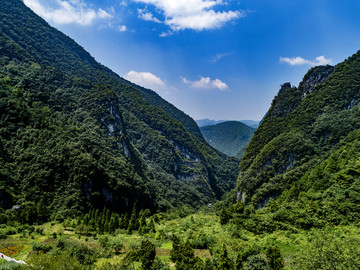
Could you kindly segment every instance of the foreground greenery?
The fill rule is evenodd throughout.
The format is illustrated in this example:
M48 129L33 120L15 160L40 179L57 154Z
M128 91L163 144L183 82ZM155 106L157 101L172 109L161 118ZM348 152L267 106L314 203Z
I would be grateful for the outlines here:
M101 233L92 226L85 230L84 217L58 223L54 222L31 226L27 225L1 226L0 251L17 259L24 259L28 264L24 266L0 260L0 269L284 269L358 269L360 265L360 232L358 226L338 226L329 228L305 230L280 230L270 233L255 234L232 223L221 225L220 218L210 210L206 210L195 213L188 209L184 208L176 211L146 217L147 224L155 220L155 231L150 231L117 229L111 233ZM146 215L145 211L141 211L140 216Z

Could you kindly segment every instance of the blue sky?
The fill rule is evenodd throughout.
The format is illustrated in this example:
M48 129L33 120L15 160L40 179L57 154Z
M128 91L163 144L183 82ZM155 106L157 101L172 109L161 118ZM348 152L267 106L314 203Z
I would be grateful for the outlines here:
M24 0L25 4L55 27L71 37L88 51L100 62L110 68L121 76L155 91L161 96L195 119L209 118L216 120L260 120L266 112L283 82L291 82L296 87L308 69L315 65L339 63L360 49L360 0L246 0L242 1L224 0Z

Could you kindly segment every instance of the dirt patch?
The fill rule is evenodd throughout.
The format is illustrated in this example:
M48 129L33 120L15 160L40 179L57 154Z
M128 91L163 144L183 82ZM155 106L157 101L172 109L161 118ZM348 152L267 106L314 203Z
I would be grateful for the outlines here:
M159 256L170 256L170 250L168 249L156 248L156 255Z
M204 258L211 258L211 255L209 250L207 249L195 249L194 252L195 250L194 254L195 252L195 257Z

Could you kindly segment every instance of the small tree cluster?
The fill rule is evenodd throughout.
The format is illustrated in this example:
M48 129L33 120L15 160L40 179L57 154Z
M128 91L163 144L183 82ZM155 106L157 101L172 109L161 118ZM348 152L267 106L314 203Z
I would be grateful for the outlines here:
M152 217L147 223L146 219L151 214L149 209L138 211L136 205L134 205L130 218L130 220L128 213L125 213L120 216L116 213L110 212L110 210L105 208L101 211L92 209L88 214L84 215L80 223L77 227L78 232L84 234L88 234L92 229L101 234L106 233L114 233L116 229L123 229L127 230L130 235L134 230L138 230L139 234L143 234L151 232L155 232L155 223Z

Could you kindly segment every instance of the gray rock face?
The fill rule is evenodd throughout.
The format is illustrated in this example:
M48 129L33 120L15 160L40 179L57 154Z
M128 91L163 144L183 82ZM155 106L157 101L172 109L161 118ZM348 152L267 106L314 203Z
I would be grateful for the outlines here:
M310 94L315 86L325 81L334 70L336 68L333 66L327 65L325 66L318 66L311 69L309 71L305 76L303 80L299 85L298 89L302 91L303 95L303 99L304 98L309 94Z

